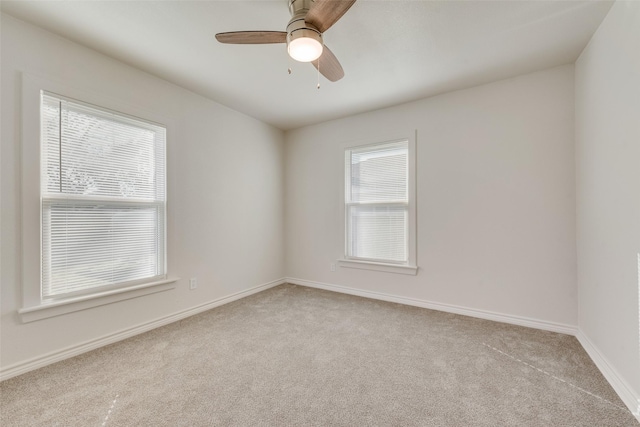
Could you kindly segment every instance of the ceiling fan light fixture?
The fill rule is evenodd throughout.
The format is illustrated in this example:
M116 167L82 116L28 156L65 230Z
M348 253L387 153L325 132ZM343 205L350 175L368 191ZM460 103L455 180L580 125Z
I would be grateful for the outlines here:
M353 5L357 0L288 0L291 19L288 23L285 31L237 31L217 33L215 37L220 43L233 44L261 44L286 43L289 56L293 59L300 62L310 62L317 69L318 75L323 74L329 81L336 82L344 77L344 71L338 60L328 47L323 44L323 33L335 24ZM320 57L322 57L322 69L320 65Z
M323 51L322 37L320 33L310 28L299 28L288 33L288 54L295 60L301 62L311 62L319 58Z

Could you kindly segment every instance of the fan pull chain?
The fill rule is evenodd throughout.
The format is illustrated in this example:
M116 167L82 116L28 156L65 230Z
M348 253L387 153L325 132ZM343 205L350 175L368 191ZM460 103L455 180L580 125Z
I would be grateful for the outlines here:
M320 58L318 58L317 76L317 89L320 89Z
M288 74L291 75L292 73L291 63L291 59L290 55L287 55L288 59Z

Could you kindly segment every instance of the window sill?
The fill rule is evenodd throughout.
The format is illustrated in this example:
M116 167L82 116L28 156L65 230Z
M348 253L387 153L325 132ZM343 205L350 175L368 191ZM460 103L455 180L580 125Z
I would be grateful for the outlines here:
M61 300L57 301L43 302L41 304L22 308L18 312L23 323L27 323L69 313L87 309L120 301L169 290L174 289L175 284L180 278L170 278L162 280L139 285L132 287L107 291L95 294Z
M380 263L367 261L363 261L339 259L338 264L342 267L377 271L400 274L413 275L417 275L418 266L403 265Z

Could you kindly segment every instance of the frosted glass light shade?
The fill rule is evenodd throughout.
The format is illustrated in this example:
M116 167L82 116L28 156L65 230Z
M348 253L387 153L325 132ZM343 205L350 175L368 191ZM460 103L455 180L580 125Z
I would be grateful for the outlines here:
M303 37L292 38L289 43L288 47L289 55L295 60L302 62L310 62L319 58L323 51L323 44L315 38L303 36Z

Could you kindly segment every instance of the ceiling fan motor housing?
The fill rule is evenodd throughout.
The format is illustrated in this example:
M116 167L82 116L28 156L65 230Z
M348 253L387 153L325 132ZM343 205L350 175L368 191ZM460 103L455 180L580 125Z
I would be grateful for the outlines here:
M316 0L288 0L288 5L291 16L294 17L297 15L302 14L306 15L309 10L311 6Z
M323 43L322 34L316 27L309 23L305 22L305 18L313 0L289 0L289 9L292 17L287 26L287 45L290 55L295 59L302 62L309 62L315 60L322 52ZM303 43L307 45L312 44L306 49L300 49L307 52L302 56L298 56L292 52L292 46L297 43ZM317 55L310 53L315 49Z

